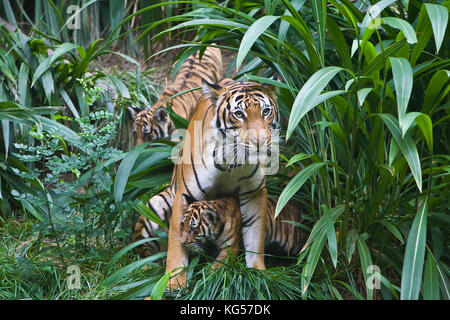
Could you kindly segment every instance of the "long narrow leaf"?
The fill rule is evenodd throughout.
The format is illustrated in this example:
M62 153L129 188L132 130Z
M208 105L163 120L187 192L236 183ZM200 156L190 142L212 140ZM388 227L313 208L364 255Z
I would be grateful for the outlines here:
M427 210L428 198L422 201L418 209L418 211L412 225L407 241L402 271L401 288L401 300L414 300L418 299L422 280L422 273L424 264L427 218Z

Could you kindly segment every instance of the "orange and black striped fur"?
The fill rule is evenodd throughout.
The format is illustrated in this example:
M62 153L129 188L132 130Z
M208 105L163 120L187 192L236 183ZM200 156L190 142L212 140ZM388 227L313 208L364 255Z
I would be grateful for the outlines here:
M181 220L181 242L186 245L192 250L196 252L201 251L207 254L211 254L210 247L205 245L206 242L212 242L215 246L211 249L219 249L218 262L215 266L219 265L220 261L224 261L228 257L229 249L236 255L239 248L239 241L241 237L241 218L239 206L235 198L231 197L224 197L218 199L207 201L208 200L196 201L190 204L188 202L186 211ZM277 217L275 218L276 200L269 198L266 219L265 251L274 254L282 254L288 256L297 256L306 240L306 234L299 228L288 222L305 223L301 218L301 211L298 204L292 201L288 202ZM150 237L144 232L139 234L140 238L146 238ZM142 257L151 255L142 250ZM137 223L148 224L148 221L140 221Z
M241 237L241 217L238 202L233 198L230 197L226 198L221 198L217 200L188 202L189 200L183 202L187 208L180 222L180 242L188 247L190 251L204 253L209 256L212 256L219 251L213 269L221 265L221 263L226 261L231 251L232 256L236 256L239 250L239 241ZM187 198L183 195L183 200Z
M199 98L194 114L189 124L174 172L173 180L169 190L174 195L168 237L168 247L166 263L166 272L178 273L169 280L169 288L175 288L186 284L186 275L182 268L188 265L188 255L185 247L181 242L181 221L186 209L182 200L182 196L188 196L196 201L217 199L226 196L232 196L238 199L242 221L243 239L247 266L265 270L264 255L264 247L266 231L267 193L265 186L266 165L259 161L252 161L250 156L254 151L271 145L273 132L278 126L279 114L275 95L270 87L250 82L243 82L225 79L217 83L204 82L204 90L206 94Z
M203 94L201 90L190 91L168 100L172 96L184 91L200 87L202 86L202 79L212 82L218 82L222 77L222 58L220 49L212 47L208 47L204 52L200 60L199 51L187 59L178 70L173 83L166 87L162 93L158 101L151 107L144 110L136 109L132 107L128 108L134 120L134 127L133 132L136 145L153 140L169 137L175 129L174 125L166 111L166 102L169 102L174 113L188 120L192 117L198 98Z

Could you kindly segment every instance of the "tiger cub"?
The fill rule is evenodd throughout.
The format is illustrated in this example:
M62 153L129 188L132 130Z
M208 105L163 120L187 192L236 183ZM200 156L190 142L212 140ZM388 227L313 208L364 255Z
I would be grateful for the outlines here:
M187 208L181 220L180 227L181 237L180 242L188 247L189 250L195 252L202 252L211 255L218 251L219 253L212 268L217 268L228 258L230 250L235 257L239 250L239 242L241 235L241 219L239 206L234 198L221 198L217 200L205 201L197 201L186 204ZM183 196L185 202L186 197Z
M222 58L220 49L212 47L207 47L200 61L199 51L189 57L180 67L175 77L174 82L165 88L157 102L150 108L143 110L131 107L128 108L134 121L133 133L135 146L153 140L169 137L175 129L174 125L166 111L166 101L175 94L202 86L202 79L215 83L222 78ZM178 96L170 100L169 102L174 113L188 120L192 117L198 98L203 94L201 90L195 90Z
M208 241L214 243L220 252L216 260L218 261L213 267L218 267L228 256L230 249L235 256L239 249L239 243L241 236L241 218L239 206L235 198L229 197L225 197L215 200L206 201L208 200L194 202L187 207L186 211L181 220L181 243L186 245L191 251L202 252L211 255L210 249L206 245ZM267 251L271 253L280 253L290 256L294 256L299 253L306 240L306 236L301 229L285 221L301 222L300 211L292 201L287 204L280 213L278 217L274 219L276 203L275 199L269 199L268 204L268 211L266 215L266 229L265 246Z

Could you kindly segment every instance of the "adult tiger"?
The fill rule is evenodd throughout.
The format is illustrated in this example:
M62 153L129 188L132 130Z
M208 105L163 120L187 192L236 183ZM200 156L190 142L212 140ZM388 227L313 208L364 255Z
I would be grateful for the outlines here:
M184 62L178 70L173 83L165 88L157 102L150 108L142 110L131 107L128 108L134 120L134 125L133 132L135 140L135 145L141 144L148 141L169 137L176 128L165 110L167 100L175 94L202 86L202 79L212 82L216 82L222 79L222 58L220 49L213 47L207 47L200 60L200 52L198 51ZM176 114L188 120L192 117L198 99L203 93L199 90L195 90L177 96L169 101L172 109Z
M171 271L178 272L169 282L170 289L186 284L186 273L181 269L188 265L187 251L180 241L180 223L185 210L182 200L184 194L196 200L216 199L223 196L236 196L239 202L242 219L244 247L246 251L246 266L265 270L264 255L265 230L267 205L267 191L265 187L265 164L253 155L271 144L272 130L277 128L279 117L278 108L275 96L271 88L260 84L225 79L216 84L204 81L204 90L206 94L199 99L193 116L187 130L174 172L173 191L174 196L168 238L168 249L166 263L166 273Z
M189 204L181 220L181 243L187 246L190 251L202 252L212 257L219 249L219 253L213 268L217 267L228 258L230 252L236 255L239 249L239 241L241 237L241 217L238 204L235 198L231 197L224 197L217 199L208 201L206 200L193 202ZM285 221L302 222L300 211L297 205L291 201L287 203L276 219L274 219L275 213L276 201L269 198L266 219L265 251L277 254L281 253L290 256L294 256L298 254L306 240L305 233L299 228Z

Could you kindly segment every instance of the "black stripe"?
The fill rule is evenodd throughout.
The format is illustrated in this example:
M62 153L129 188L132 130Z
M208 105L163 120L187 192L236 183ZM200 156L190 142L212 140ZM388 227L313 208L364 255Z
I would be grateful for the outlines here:
M237 181L241 181L245 179L248 179L254 176L259 167L259 161L258 163L255 167L255 168L251 174L247 176L242 177Z
M264 176L261 182L258 186L258 187L250 191L245 192L239 195L239 197L241 197L245 195L253 193L260 189L263 185L265 181L265 177Z
M193 156L191 152L191 160L192 166L194 173L195 178L197 185L202 193L205 194L206 194L206 193L202 187L199 180L196 170L195 171L195 166L193 164Z

